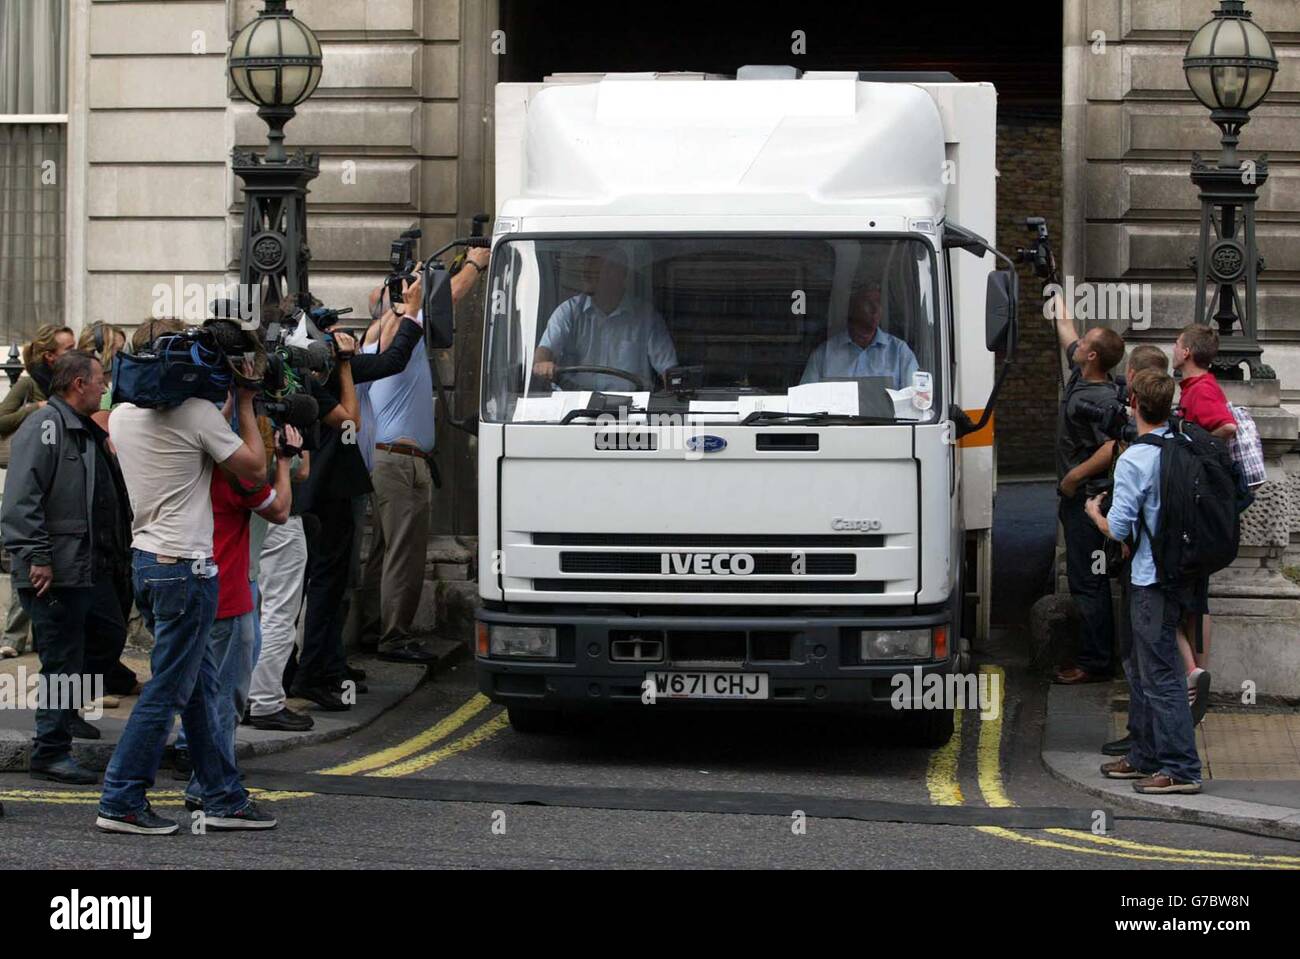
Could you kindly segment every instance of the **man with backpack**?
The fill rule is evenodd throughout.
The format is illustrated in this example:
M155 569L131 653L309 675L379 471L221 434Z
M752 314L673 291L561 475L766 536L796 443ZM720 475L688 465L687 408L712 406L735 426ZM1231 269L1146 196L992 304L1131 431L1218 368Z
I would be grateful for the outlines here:
M1157 533L1170 531L1168 511L1177 505L1162 503L1162 493L1168 492L1162 460L1190 452L1191 440L1171 432L1168 422L1174 396L1174 381L1170 376L1149 370L1138 373L1130 385L1130 401L1136 417L1139 440L1121 455L1117 464L1109 513L1102 516L1100 495L1087 501L1087 513L1103 535L1121 541L1137 539L1130 566L1130 607L1132 639L1128 672L1130 685L1129 731L1133 741L1128 755L1100 767L1106 778L1133 780L1138 793L1199 793L1201 770L1176 637L1187 595L1183 585L1169 582L1157 567Z

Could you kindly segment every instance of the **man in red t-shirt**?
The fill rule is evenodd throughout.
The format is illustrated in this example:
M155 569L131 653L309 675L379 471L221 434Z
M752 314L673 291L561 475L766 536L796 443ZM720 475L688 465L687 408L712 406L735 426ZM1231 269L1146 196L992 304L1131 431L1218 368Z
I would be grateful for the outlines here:
M214 740L229 750L233 761L236 729L242 719L247 703L251 675L261 641L258 628L256 585L250 581L250 520L253 512L275 525L285 524L291 509L290 461L302 446L301 434L291 426L286 426L283 435L276 433L274 483L248 490L222 472L214 471L211 487L213 518L213 556L218 569L218 606L209 641L210 651L217 664L219 689L218 718L220 729ZM193 775L185 792L187 809L201 809L202 789ZM186 748L186 737L183 725L174 748L183 754ZM187 765L182 757L177 769L185 769Z
M1179 404L1179 411L1184 420L1197 425L1225 443L1237 433L1237 424L1222 388L1209 368L1217 354L1219 346L1218 334L1210 326L1191 324L1182 331L1173 348L1173 368L1181 374ZM1209 582L1201 582L1178 636L1179 647L1185 666L1194 721L1199 723L1208 706L1210 675L1207 668L1210 634L1210 620L1206 598ZM1194 651L1190 638L1195 628L1197 615L1201 616L1202 643L1200 652Z

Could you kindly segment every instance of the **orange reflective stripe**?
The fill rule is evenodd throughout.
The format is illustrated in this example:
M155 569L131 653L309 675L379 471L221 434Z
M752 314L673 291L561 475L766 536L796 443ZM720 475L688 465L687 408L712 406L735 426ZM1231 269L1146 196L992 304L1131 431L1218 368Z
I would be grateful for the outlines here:
M983 428L966 436L961 438L958 442L959 447L966 448L992 446L994 442L996 416L994 414ZM978 422L985 412L981 409L965 411L973 422Z

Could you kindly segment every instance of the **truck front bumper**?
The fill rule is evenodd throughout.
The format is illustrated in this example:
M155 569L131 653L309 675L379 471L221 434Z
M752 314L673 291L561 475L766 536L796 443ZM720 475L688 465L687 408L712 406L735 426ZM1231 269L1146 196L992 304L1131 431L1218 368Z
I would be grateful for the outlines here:
M483 610L479 611L480 634L494 626L550 627L557 629L557 659L541 660L488 656L481 638L475 662L480 690L492 701L508 706L570 710L642 704L647 675L656 672L760 673L769 676L767 700L657 698L673 708L821 708L893 713L898 675L906 675L914 688L925 676L956 673L964 658L953 629L950 608L935 612L915 615L726 617L559 615ZM947 648L929 659L864 662L859 655L862 630L922 629L943 629ZM661 659L629 661L624 658L634 637L643 650L661 644Z

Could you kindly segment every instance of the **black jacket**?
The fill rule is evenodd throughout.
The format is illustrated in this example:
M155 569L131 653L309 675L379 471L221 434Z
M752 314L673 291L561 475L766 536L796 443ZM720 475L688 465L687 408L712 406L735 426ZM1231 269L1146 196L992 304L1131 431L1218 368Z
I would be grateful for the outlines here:
M96 477L96 442L106 442L107 434L89 418L83 418L59 396L53 396L45 407L28 416L12 437L10 463L5 480L3 504L0 508L0 530L6 550L11 554L15 586L30 587L29 569L32 565L53 566L54 587L88 587L94 584L94 558L93 500ZM115 457L106 450L117 498L121 541L130 544L131 514L124 481Z
M341 432L321 424L319 448L312 454L309 477L305 483L295 484L293 494L295 514L314 511L318 507L334 510L340 501L369 493L374 490L359 447L354 443L342 443ZM387 349L377 354L357 354L350 360L354 384L358 386L392 376L404 371L416 347L423 340L423 328L408 318L403 320ZM324 389L337 403L338 385L336 372Z

